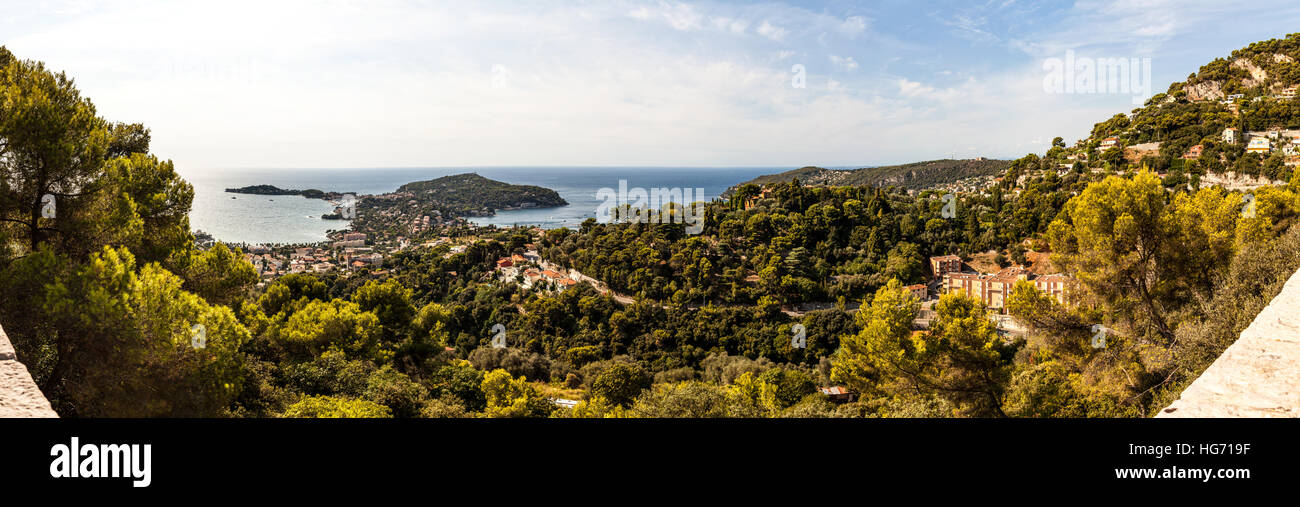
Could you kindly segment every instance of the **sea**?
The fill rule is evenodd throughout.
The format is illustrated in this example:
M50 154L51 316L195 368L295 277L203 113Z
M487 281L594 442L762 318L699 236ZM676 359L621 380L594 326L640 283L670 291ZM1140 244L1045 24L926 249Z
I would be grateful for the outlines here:
M707 200L715 199L732 186L758 176L786 171L792 167L696 168L676 167L476 167L469 168L262 169L192 170L179 169L180 175L193 185L195 193L190 219L192 229L205 231L221 242L255 244L293 244L325 241L328 231L347 228L347 221L320 219L321 214L333 212L334 205L324 200L292 196L271 196L227 193L224 189L264 184L290 189L317 189L325 191L354 192L359 195L391 192L406 183L471 172L506 183L536 185L556 190L569 204L563 207L498 211L493 217L472 217L470 221L482 225L494 224L500 226L525 225L545 228L576 227L587 218L594 217L603 199L596 199L600 188L619 189L621 179L627 181L627 187L702 189Z

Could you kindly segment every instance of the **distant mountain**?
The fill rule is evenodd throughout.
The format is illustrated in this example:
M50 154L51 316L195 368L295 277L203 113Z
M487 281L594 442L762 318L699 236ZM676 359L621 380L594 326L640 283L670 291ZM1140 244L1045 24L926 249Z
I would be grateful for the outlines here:
M474 173L467 173L442 177L431 180L408 183L398 188L397 193L410 193L419 199L437 202L442 206L456 211L489 210L525 208L539 208L563 206L569 204L556 191L539 186L511 184L489 179Z
M777 174L761 176L732 187L727 194L740 186L750 183L765 185L788 182L795 179L807 185L848 186L895 186L910 189L921 189L954 182L972 177L1002 175L1006 170L1011 161L980 159L944 159L898 165L845 170L805 167Z

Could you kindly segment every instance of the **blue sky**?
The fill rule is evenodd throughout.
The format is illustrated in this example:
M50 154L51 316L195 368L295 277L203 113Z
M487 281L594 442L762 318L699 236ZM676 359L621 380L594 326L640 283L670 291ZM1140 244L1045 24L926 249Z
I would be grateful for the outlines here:
M880 165L954 156L1012 157L1044 150L1053 137L1084 137L1093 123L1133 108L1129 94L1057 94L1044 91L1044 61L1072 52L1083 58L1148 58L1157 93L1207 62L1255 41L1282 36L1300 26L1300 3L1292 1L1227 2L1195 1L1076 1L687 2L652 0L477 2L318 1L130 2L0 0L0 42L19 55L68 72L108 119L144 123L154 130L154 151L189 171L227 168L538 165L725 166ZM806 87L792 87L793 66L803 65Z

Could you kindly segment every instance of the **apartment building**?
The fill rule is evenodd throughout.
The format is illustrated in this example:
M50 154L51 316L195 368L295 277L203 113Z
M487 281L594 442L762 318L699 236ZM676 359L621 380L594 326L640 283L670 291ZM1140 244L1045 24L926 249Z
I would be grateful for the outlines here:
M957 293L982 301L988 308L1000 312L1005 312L1006 302L1017 282L1023 280L1030 281L1041 291L1057 299L1058 302L1064 303L1066 294L1075 282L1073 278L1062 274L1036 275L1021 267L1009 267L992 274L970 273L948 273L944 275L940 290L940 294Z

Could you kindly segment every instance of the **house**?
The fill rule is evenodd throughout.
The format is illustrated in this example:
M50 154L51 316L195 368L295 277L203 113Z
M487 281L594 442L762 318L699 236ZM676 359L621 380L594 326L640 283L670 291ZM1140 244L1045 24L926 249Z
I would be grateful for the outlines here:
M913 297L921 301L927 300L928 294L927 286L924 284L916 284L905 287L905 290L909 291Z
M508 258L502 258L495 263L498 269L508 268L513 266L514 261Z
M830 401L834 403L849 403L854 401L856 397L856 393L843 386L830 386L828 387L820 387L818 391L829 397Z
M960 257L955 255L946 255L942 256L931 257L930 262L934 279L937 279L948 273L960 272L962 268L962 261Z
M1183 154L1181 158L1189 160L1199 159L1201 155L1203 150L1203 145L1198 144L1191 147L1187 152Z
M1099 149L1104 150L1118 145L1118 138L1114 136L1103 139L1099 145Z
M1224 143L1229 144L1237 144L1239 135L1238 129L1229 127L1225 129L1222 134L1222 139Z
M1247 150L1248 153L1255 153L1268 154L1272 148L1270 139L1268 137L1260 136L1251 139L1248 145Z
M346 241L356 241L358 240L364 243L367 237L365 233L354 232L350 232L345 234L343 240Z

